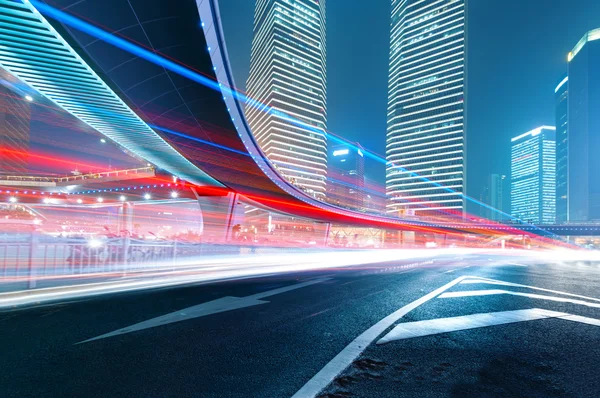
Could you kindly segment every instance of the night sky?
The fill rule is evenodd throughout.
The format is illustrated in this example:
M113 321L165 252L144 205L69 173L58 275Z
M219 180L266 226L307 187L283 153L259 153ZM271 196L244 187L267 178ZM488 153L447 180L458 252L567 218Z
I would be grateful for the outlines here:
M468 195L479 198L487 174L494 173L510 174L510 138L543 124L554 125L554 89L567 68L566 55L588 30L600 27L600 0L470 0L468 14L468 182ZM390 0L327 0L328 78L328 129L350 140L358 141L366 147L380 154L385 153ZM249 0L221 0L220 4L226 38L237 85L244 89L249 67L254 1ZM385 178L383 168L371 168L367 174L383 183Z

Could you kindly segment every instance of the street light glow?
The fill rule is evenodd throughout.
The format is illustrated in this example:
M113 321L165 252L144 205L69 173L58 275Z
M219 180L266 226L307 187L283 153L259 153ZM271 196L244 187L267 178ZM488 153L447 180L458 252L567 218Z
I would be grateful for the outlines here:
M17 198L13 196L12 195L9 199L10 204L11 203L15 203L17 202Z
M178 198L179 196L178 192L174 191L173 192L172 191L170 195L171 197L172 198Z
M24 97L28 102L32 102L33 101L33 97L29 95L25 95L25 97Z
M98 197L97 200L97 202L101 203L105 200L101 197Z
M119 201L124 201L122 202L126 201L126 197L123 195L121 195L119 199L121 200Z
M151 199L151 195L149 193L145 193L147 194L144 194L144 198L145 200L149 200Z

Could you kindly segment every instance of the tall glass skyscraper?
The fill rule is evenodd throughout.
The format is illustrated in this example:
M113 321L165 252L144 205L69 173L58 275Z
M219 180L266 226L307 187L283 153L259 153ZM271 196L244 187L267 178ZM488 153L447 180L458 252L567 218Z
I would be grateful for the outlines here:
M492 208L483 208L481 213L488 219L494 221L503 221L507 218L502 214L504 211L504 189L506 176L499 174L489 174L484 187L484 191L481 197L481 201Z
M555 222L556 210L555 206L556 196L556 144L555 139L556 127L542 126L512 139L511 162L511 213L512 217L528 223L539 224L551 224Z
M557 86L555 90L556 116L556 158L557 162L556 173L556 223L564 223L568 221L568 176L567 172L568 168L568 88L568 76L565 76Z
M568 74L569 78L568 107L568 135L567 190L568 222L594 221L600 220L600 165L600 29L595 29L585 34L569 55Z
M254 135L266 156L283 176L291 182L316 198L324 198L326 190L327 152L327 139L325 134L327 114L326 101L326 5L324 0L256 0L250 71L247 83L247 94L256 101L247 106L248 121ZM265 112L265 105L271 108Z
M331 203L355 210L361 211L365 209L365 178L364 174L365 164L364 154L359 145L350 145L340 144L331 147L329 159L329 180L327 188L327 199Z
M465 171L465 82L466 0L392 0L388 103L386 192L388 197L387 213L402 214L409 210L417 215L440 215L440 212L462 214L464 209Z

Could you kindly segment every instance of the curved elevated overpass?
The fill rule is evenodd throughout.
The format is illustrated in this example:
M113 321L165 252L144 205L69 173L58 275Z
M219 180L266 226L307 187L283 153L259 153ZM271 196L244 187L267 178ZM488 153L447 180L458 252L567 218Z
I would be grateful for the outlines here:
M217 0L128 0L48 0L44 1L22 0L23 12L30 8L34 11L26 15L12 15L12 24L19 17L29 21L33 16L42 25L53 28L63 43L54 43L50 58L55 51L67 51L86 65L75 77L66 75L52 81L53 87L37 83L32 73L55 73L38 68L27 74L12 66L14 54L0 64L48 98L110 138L168 171L197 184L218 189L225 187L263 205L282 212L325 222L334 222L409 230L456 230L450 227L355 212L317 201L282 178L263 154L249 129L240 95L236 94L221 24ZM114 119L115 110L98 110L85 92L71 92L69 88L92 75L115 96L114 101L126 106L119 111L125 113L145 135L129 129L121 117ZM52 93L59 87L69 94L67 104ZM101 123L92 123L84 117L91 113L102 116ZM14 8L15 1L0 0L0 8ZM187 168L185 173L178 172L172 163L176 160ZM21 68L31 60L27 57L21 56ZM35 50L36 43L31 41L26 44Z

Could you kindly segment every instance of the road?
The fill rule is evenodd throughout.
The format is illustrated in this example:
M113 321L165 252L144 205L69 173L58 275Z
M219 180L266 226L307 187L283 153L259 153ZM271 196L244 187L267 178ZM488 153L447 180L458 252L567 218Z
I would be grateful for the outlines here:
M599 397L600 388L600 349L600 266L596 263L550 263L533 259L480 254L465 256L451 256L281 275L234 281L117 294L0 312L0 395L4 397L249 397L463 397L467 396L578 397Z

